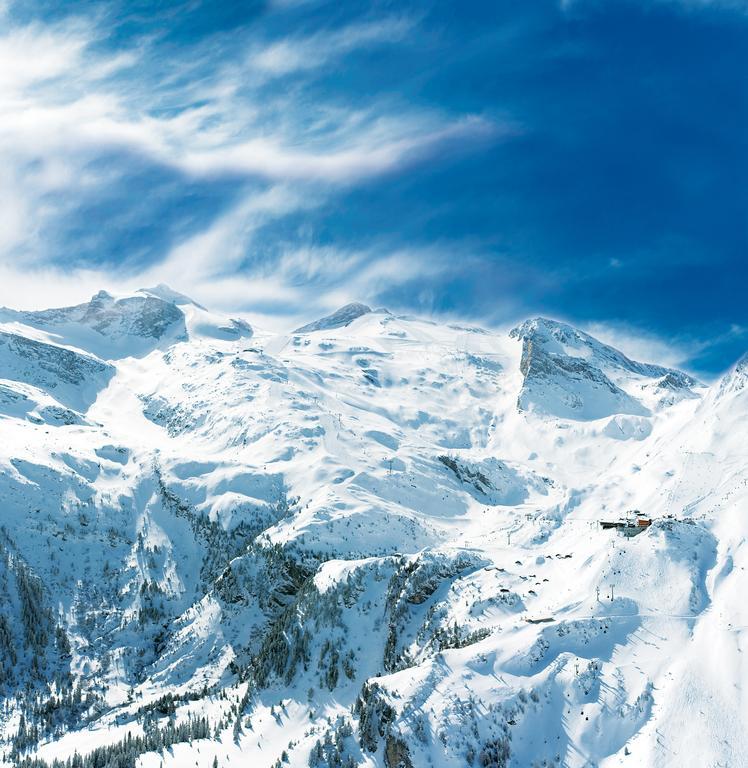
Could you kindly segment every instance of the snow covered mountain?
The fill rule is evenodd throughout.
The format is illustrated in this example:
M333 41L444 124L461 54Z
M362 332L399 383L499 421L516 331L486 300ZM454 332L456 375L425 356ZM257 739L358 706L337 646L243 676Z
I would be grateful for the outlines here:
M679 371L635 361L581 331L545 318L529 320L507 334L402 317L356 304L284 336L257 329L244 319L219 316L165 286L116 297L102 291L83 305L40 312L0 311L0 753L13 765L182 767L187 765L455 767L748 765L748 667L743 652L748 613L742 593L748 562L748 367L744 360L710 388ZM600 526L630 516L653 520L633 538Z
M540 318L528 321L511 331L510 336L522 340L522 357L520 365L524 380L518 403L519 407L526 409L534 408L559 417L574 419L596 419L618 413L650 416L652 409L666 401L671 405L674 398L695 397L692 388L698 383L685 373L659 366L642 364L631 360L617 350L600 342L588 335L564 324Z
M366 314L372 312L371 308L366 305L359 303L351 303L340 308L330 315L315 321L297 329L294 333L306 333L323 330L331 330L349 325L353 321Z

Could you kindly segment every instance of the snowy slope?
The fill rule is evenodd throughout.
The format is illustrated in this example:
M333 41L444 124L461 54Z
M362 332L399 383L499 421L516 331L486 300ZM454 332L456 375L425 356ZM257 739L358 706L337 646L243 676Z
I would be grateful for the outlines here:
M596 419L614 414L649 415L652 410L672 404L675 400L695 396L692 389L698 382L682 372L655 365L642 364L631 360L617 350L565 324L540 318L528 321L511 331L510 335L521 340L523 345L521 365L524 381L518 400L519 408L535 409L557 416L573 419Z
M636 361L568 325L535 318L507 334L401 317L356 304L288 335L269 334L241 319L218 316L165 286L116 297L102 292L80 307L29 313L0 310L0 690L0 751L16 764L43 765L84 753L92 764L153 766L218 765L515 766L748 765L744 600L748 487L748 368L744 361L710 388L681 372ZM654 519L650 529L631 539L600 528L599 522L623 518L632 509Z
M372 311L369 306L359 303L351 303L340 308L330 315L322 318L297 329L294 333L306 333L323 330L331 330L346 326L358 318Z

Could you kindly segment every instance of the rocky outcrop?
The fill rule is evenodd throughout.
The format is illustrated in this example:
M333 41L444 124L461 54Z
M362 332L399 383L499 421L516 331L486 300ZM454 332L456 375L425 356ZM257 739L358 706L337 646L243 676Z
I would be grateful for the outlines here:
M328 330L347 326L355 320L364 315L372 312L371 308L364 304L360 303L351 303L342 307L330 315L296 329L294 333L307 333L322 330Z
M659 404L669 405L681 396L693 397L691 388L698 383L687 374L673 369L638 362L587 334L562 323L542 318L527 321L511 331L510 336L523 342L520 369L524 379L517 406L522 410L535 410L559 417L580 420L596 419L618 414L645 416L651 411L640 398L623 388L632 381L644 386L651 385L668 391L668 399L660 398Z
M6 378L46 390L59 402L76 410L83 411L92 403L99 389L106 384L114 373L113 367L94 357L62 347L31 339L17 334L0 331L0 360L2 364L2 375Z

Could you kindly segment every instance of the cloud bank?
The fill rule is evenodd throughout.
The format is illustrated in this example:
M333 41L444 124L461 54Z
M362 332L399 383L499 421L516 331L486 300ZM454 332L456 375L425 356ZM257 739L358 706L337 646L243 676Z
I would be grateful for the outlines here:
M384 272L392 282L412 278L412 270L390 269L392 254L385 253L375 266L364 256L302 246L294 255L283 245L270 263L252 263L261 227L335 199L341 189L363 184L374 178L402 173L413 165L501 136L503 127L481 115L408 107L379 98L341 104L334 94L310 104L315 74L361 52L405 42L417 24L412 18L390 16L266 38L262 29L236 29L176 48L170 61L163 60L163 40L143 34L113 48L107 20L73 15L62 20L17 22L6 8L0 46L0 161L6 170L0 188L3 225L0 234L0 302L37 306L50 300L45 286L53 283L56 299L79 299L99 282L125 285L163 279L216 301L246 308L259 299L285 312L305 296L294 263L305 262L337 298L369 293ZM192 231L175 232L163 245L162 252L142 262L136 244L109 265L87 257L113 233L87 229L75 254L59 235L97 199L115 194L111 205L121 204L118 221L146 213L126 198L132 166L149 167L154 177L172 174L176 184L224 184L234 189L230 199ZM158 181L154 190L132 190L132 195L159 194ZM353 278L349 266L359 265Z
M740 2L543 2L528 4L334 4L317 0L287 0L248 4L171 0L146 7L118 0L72 0L64 4L21 0L0 4L0 303L27 308L81 301L100 288L127 289L164 282L214 308L263 314L269 323L290 327L354 299L399 310L498 326L538 313L675 341L678 353L712 371L726 366L743 350L748 319L739 286L745 274L745 186L748 152L744 81L746 18Z

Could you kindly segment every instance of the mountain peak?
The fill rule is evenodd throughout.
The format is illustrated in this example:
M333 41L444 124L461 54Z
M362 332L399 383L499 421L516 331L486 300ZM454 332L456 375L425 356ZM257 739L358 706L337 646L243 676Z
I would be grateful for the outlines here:
M566 323L543 317L536 317L525 321L510 331L510 337L522 340L529 338L540 340L547 344L555 342L565 345L581 345L607 347L607 346L588 334ZM616 349L616 354L625 357Z
M206 308L184 294L174 290L169 286L164 283L160 283L152 288L142 288L137 291L138 293L157 298L175 305L180 305L191 304L201 309L205 310Z
M741 596L729 568L748 534L746 432L748 357L733 370L726 399L696 399L675 372L637 363L566 324L535 317L515 331L522 345L500 333L348 305L310 327L349 327L305 336L261 331L254 340L248 322L170 302L152 292L120 293L114 290L81 305L38 313L5 313L0 328L0 694L7 715L0 719L0 759L23 765L159 764L169 768L226 754L248 765L353 765L365 743L370 765L466 765L466 753L483 765L573 762L577 754L568 725L600 754L619 756L629 742L643 755L655 719L680 695L678 663L699 664L705 650L667 616L686 616L710 638L724 635L724 618L709 610L714 601L740 619ZM638 633L650 629L664 639L642 654ZM524 735L539 730L548 734L546 753ZM737 722L744 704L726 676ZM445 735L423 747L419 728ZM616 683L619 668L636 666L636 676ZM618 710L600 720L614 696ZM331 700L341 712L328 720ZM136 726L146 737L126 736Z
M536 347L541 345L546 352L587 359L596 358L598 361L635 374L651 377L669 376L678 380L682 386L693 386L699 384L694 378L678 370L654 364L639 362L630 358L618 349L601 341L593 336L566 323L542 317L527 320L510 331L510 337L524 341L527 347Z
M745 353L727 373L722 378L719 384L718 396L722 397L729 393L734 393L741 392L748 387L748 353Z
M355 320L364 315L372 312L371 308L363 303L354 302L345 305L329 315L296 329L294 333L306 333L321 330L329 330L347 326Z
M680 371L656 365L641 363L630 359L623 353L588 334L562 322L539 317L524 322L509 333L512 338L520 339L523 344L520 368L525 380L517 403L522 410L537 409L559 417L588 420L620 413L640 416L649 414L651 408L658 408L695 395L690 388L698 383L691 377ZM654 385L655 394L647 404L641 399L650 384Z
M100 290L87 302L72 306L30 311L13 311L13 319L31 327L44 331L54 331L57 341L88 352L106 360L125 355L142 355L166 339L182 338L185 333L185 315L175 302L144 291L115 296L105 290Z

